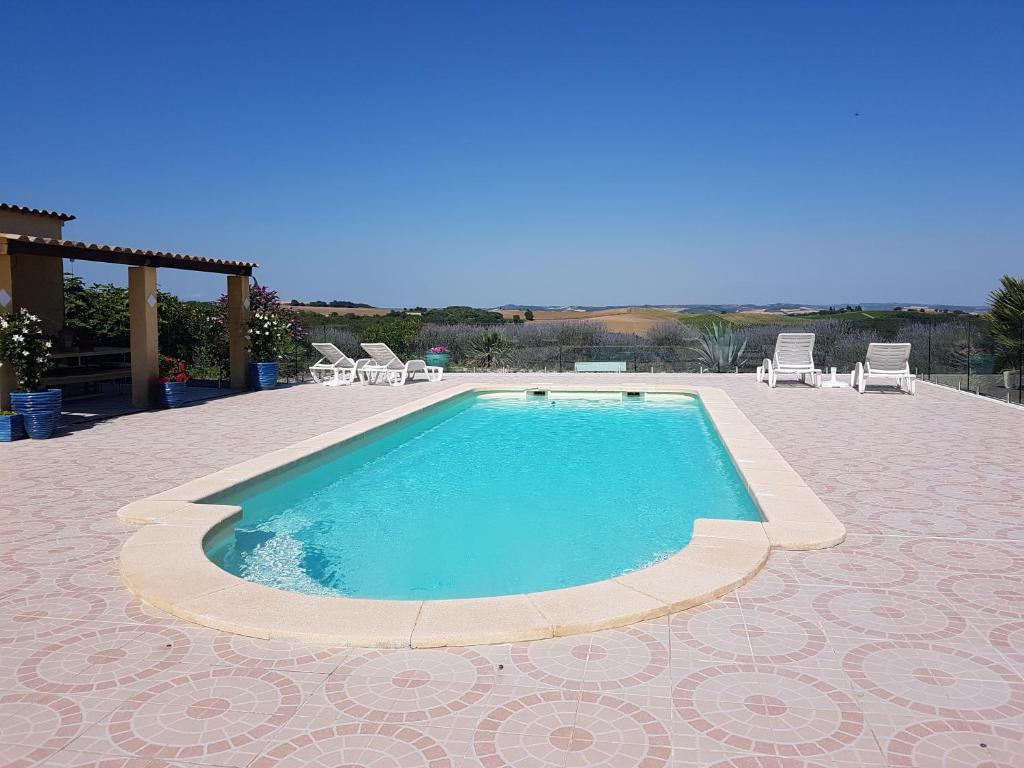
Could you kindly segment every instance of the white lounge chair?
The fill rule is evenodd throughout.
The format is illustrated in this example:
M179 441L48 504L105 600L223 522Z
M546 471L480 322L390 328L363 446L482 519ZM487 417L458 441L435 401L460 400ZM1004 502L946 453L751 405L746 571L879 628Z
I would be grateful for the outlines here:
M312 345L322 357L314 364L308 367L314 382L329 386L338 386L351 384L357 381L359 369L369 363L368 359L354 361L332 343L313 343Z
M910 372L909 361L912 345L908 343L869 343L864 363L858 362L851 383L863 394L869 379L883 378L896 380L896 387L910 394L916 394L916 375Z
M360 368L360 374L365 382L372 383L381 382L393 385L401 385L417 374L423 374L428 381L440 381L443 374L443 368L439 366L428 366L424 360L416 359L403 363L395 353L384 343L362 343L361 347L370 356L371 361Z
M762 364L757 370L757 381L762 383L766 378L770 387L775 388L778 375L800 375L802 381L807 384L806 377L810 374L812 386L820 386L821 372L814 364L813 353L815 333L779 333L772 359L765 358Z

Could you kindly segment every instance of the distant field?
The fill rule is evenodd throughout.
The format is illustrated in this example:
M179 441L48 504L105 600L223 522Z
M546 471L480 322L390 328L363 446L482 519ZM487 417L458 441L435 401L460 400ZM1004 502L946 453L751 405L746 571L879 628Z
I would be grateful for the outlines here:
M534 322L571 321L598 323L613 332L643 334L656 324L668 321L678 321L682 316L679 312L654 308L638 307L629 307L588 311L554 310L534 310ZM515 315L524 316L524 310L499 310L504 317L511 318Z
M712 322L723 322L742 327L765 325L797 325L828 319L840 319L853 325L877 328L890 324L929 318L948 320L957 316L949 314L925 314L905 311L881 310L839 312L829 315L812 314L796 315L785 315L761 311L739 312L725 314L711 313L684 313L664 309L641 307L630 307L587 311L555 310L534 310L535 322L570 321L600 323L610 331L643 335L656 324L667 321L679 321L694 327L702 327ZM523 310L499 310L507 319L517 314L523 317Z
M336 307L324 307L300 305L290 307L291 309L329 316L330 315L336 313L340 315L353 314L359 316L374 316L385 315L393 310L382 308L358 308Z
M534 310L534 323L568 321L600 324L611 332L644 335L655 325L666 322L681 322L694 327L704 327L713 322L722 322L741 327L765 325L796 325L828 319L840 319L852 325L886 331L897 329L904 321L920 321L930 318L936 321L951 320L964 316L949 314L922 313L888 310L879 310L839 312L829 315L810 314L804 315L785 315L759 311L724 313L683 313L668 309L641 307L624 307L586 311L558 310ZM341 308L304 306L295 309L326 316L336 313L340 315L375 316L385 315L394 310L386 308ZM507 320L518 314L523 319L526 310L497 310Z
M906 321L921 321L931 317L934 321L952 320L959 316L951 314L922 313L890 310L847 311L824 315L819 314L787 315L758 311L727 313L682 313L671 310L642 307L630 307L587 311L555 310L534 310L535 322L570 321L600 323L612 332L644 334L654 325L667 321L678 321L694 327L703 327L712 322L723 322L742 327L765 325L799 325L826 319L840 319L855 326L893 330ZM523 310L499 310L507 319L517 314L522 318Z
M703 326L710 322L726 322L736 326L744 327L762 325L788 324L794 325L830 319L841 320L855 326L878 328L894 324L896 326L905 321L923 321L930 318L938 322L951 320L967 316L941 313L923 313L889 310L867 310L863 311L847 311L825 314L783 315L764 312L741 312L725 314L707 313L699 314L689 313L680 315L682 322L692 326Z
M761 312L738 312L723 315L715 313L686 313L680 315L680 320L690 326L701 327L713 322L723 322L742 327L761 325L782 324L796 324L803 323L818 316L791 316Z

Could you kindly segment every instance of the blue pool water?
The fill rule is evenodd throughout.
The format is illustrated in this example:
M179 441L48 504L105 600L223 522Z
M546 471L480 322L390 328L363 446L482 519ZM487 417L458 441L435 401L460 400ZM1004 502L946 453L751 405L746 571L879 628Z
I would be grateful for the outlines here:
M206 501L241 505L242 518L209 537L206 554L219 566L250 581L298 592L390 599L434 599L489 596L554 589L601 580L652 564L687 545L695 518L761 519L698 399L681 395L636 402L619 399L540 398L508 393L463 396L371 434L308 463Z

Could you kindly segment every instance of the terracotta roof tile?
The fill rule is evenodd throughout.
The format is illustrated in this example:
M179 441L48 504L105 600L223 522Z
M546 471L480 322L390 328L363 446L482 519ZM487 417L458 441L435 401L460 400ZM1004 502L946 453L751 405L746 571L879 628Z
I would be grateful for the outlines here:
M104 252L128 254L136 256L157 258L190 263L200 263L238 267L253 268L258 267L257 263L222 259L216 259L184 254L91 243L26 235L0 233L0 237L4 238L9 241L19 241L63 248L73 248Z
M77 218L72 214L42 209L34 208L7 203L0 203L0 210L8 210L21 213L52 217L61 219L63 221L69 221Z

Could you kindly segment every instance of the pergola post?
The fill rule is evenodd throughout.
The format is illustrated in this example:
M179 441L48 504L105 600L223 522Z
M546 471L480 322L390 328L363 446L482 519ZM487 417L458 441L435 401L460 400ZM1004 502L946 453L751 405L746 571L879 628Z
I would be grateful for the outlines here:
M229 340L230 376L230 386L234 389L244 389L246 385L249 350L247 334L250 311L250 298L249 277L244 275L229 275L227 279L228 323L227 331Z
M159 373L157 284L155 267L133 266L128 268L131 366L132 376L132 402L134 407L146 408L150 407L154 380Z
M6 239L0 238L0 316L12 313L14 309L13 270L13 257L8 252ZM13 371L10 365L0 365L0 410L10 409L10 393L14 390L15 383Z

